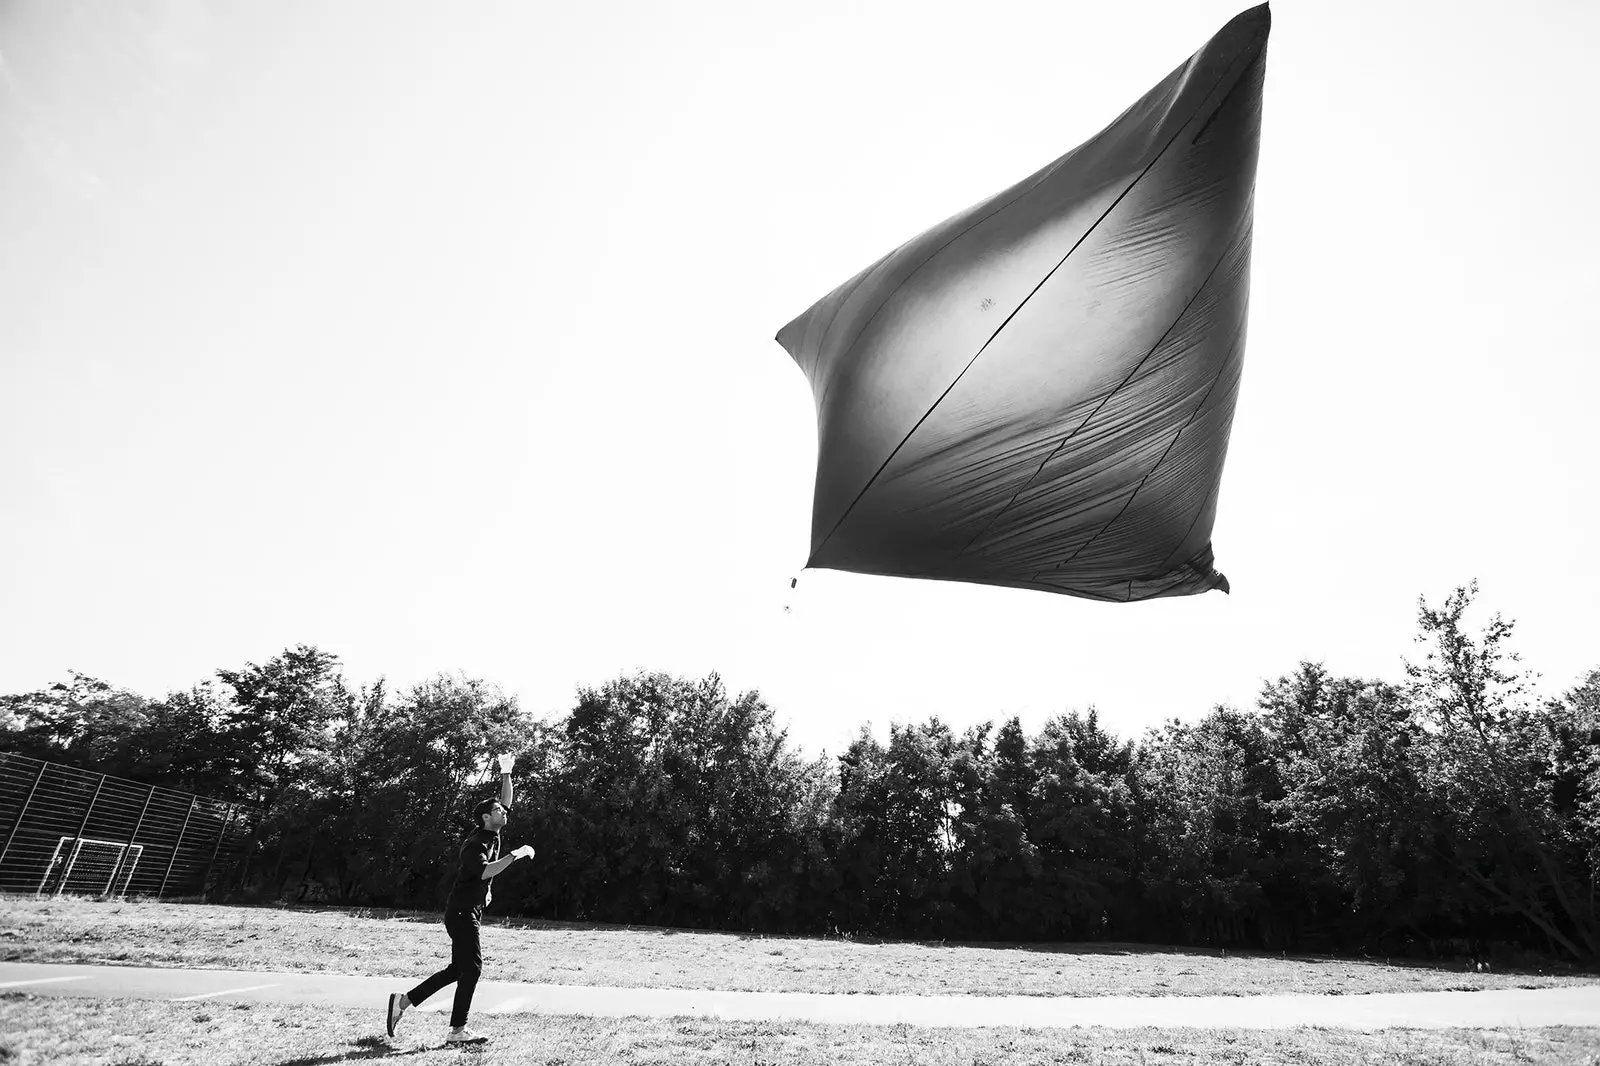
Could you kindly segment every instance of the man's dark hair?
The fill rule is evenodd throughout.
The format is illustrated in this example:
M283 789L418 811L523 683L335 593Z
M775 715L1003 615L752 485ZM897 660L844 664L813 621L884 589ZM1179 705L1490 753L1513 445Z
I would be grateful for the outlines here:
M492 811L495 806L502 804L498 798L491 797L480 801L473 807L473 822L475 828L483 828L483 817Z

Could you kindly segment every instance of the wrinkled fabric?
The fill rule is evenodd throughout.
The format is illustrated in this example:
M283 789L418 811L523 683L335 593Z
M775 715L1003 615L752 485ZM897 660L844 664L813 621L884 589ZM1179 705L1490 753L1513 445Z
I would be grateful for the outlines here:
M811 382L818 415L818 458L808 567L1029 588L1117 602L1229 589L1213 562L1211 535L1244 351L1255 176L1270 13L1266 4L1240 15L1098 135L1030 177L912 239L830 293L776 336Z

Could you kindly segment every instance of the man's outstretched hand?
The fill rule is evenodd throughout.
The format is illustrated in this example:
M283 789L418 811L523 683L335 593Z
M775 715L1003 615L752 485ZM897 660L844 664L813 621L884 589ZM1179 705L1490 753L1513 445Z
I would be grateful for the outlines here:
M508 753L498 755L498 761L500 773L504 775L509 775L512 771L515 759L515 755Z
M522 845L513 850L512 854L523 859L532 859L535 855L535 849L529 845Z

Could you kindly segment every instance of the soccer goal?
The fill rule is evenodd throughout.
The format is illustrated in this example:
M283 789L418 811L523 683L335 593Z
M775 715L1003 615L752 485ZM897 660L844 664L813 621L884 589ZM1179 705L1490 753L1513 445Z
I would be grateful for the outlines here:
M36 894L46 891L89 894L117 897L125 895L143 851L143 845L78 837L61 836Z

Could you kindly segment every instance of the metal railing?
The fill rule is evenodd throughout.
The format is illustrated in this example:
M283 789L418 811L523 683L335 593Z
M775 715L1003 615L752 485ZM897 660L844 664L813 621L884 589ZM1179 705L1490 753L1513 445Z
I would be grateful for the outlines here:
M107 896L191 896L207 892L248 846L247 807L51 762L0 752L0 891L53 895L65 893Z

